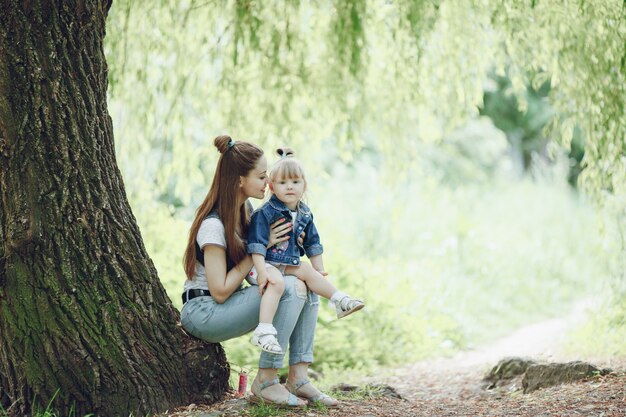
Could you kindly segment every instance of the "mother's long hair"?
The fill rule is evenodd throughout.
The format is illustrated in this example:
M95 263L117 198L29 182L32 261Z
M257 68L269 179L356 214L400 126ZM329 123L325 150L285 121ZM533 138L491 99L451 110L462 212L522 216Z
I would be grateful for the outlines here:
M188 279L193 278L195 272L196 252L196 238L202 222L213 209L217 209L217 214L224 225L227 248L227 253L235 264L239 263L247 254L244 241L249 223L249 214L245 203L239 206L238 195L241 176L247 176L263 155L262 149L251 143L238 141L234 143L230 136L225 135L216 137L214 144L221 154L217 164L212 184L208 193L202 203L198 208L190 230L188 242L184 255L183 262L186 275Z

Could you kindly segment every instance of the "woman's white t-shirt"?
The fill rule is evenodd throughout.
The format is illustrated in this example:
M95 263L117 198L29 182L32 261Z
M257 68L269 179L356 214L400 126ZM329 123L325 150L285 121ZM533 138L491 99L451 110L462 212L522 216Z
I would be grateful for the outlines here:
M225 229L223 224L219 218L211 217L203 221L198 232L196 240L202 252L207 245L215 245L226 249ZM185 280L184 291L191 289L201 289L208 290L208 284L204 267L196 259L195 272L191 280Z

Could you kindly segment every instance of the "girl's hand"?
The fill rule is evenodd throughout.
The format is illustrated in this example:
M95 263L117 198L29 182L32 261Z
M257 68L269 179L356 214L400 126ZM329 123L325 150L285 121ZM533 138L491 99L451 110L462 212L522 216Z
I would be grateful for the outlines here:
M292 230L292 225L290 222L286 222L284 218L278 220L270 226L270 233L268 247L269 248L277 244L285 241L289 239L288 232Z
M321 275L325 277L326 276L328 276L328 273L325 271L322 270L318 271Z
M297 243L301 246L303 246L305 235L306 235L304 231L302 231L299 237L298 236Z

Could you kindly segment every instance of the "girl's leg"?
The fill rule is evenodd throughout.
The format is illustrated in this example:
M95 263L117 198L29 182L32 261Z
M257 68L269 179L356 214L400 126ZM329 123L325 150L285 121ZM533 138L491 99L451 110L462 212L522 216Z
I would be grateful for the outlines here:
M303 261L299 266L287 266L285 270L285 275L294 275L306 283L308 289L328 299L330 299L337 290L337 288L333 286L331 282L317 271L309 264Z
M307 295L306 286L300 281L293 276L284 276L285 290L280 300L273 323L278 332L278 340L284 351L291 339L292 346L291 352L293 352L293 333L297 331L300 332L303 330L297 330L301 322L302 315L310 315L309 310L305 310ZM256 383L265 383L277 378L277 370L283 366L283 361L284 355L276 355L262 352L259 362L259 370L255 378ZM263 397L268 400L277 401L284 401L288 396L288 392L282 385L278 384L267 387L263 391ZM313 334L309 334L311 347L312 345ZM290 353L290 363L292 358L293 353ZM315 312L315 322L317 318L317 313ZM314 324L311 330L314 333ZM312 350L310 356L312 361ZM294 339L299 340L299 336Z
M259 322L271 324L272 323L285 287L283 276L278 269L270 265L266 265L267 271L275 281L275 283L268 283L267 287L266 287L261 300L259 318Z
M285 288L283 276L278 269L270 265L266 265L266 270L270 276L268 284L264 290L260 306L259 323L252 336L251 343L256 346L269 353L282 355L284 351L281 347L276 337L277 331L273 325L273 322L280 300Z
M297 266L287 266L285 270L285 274L293 274L306 283L307 287L315 293L329 299L335 305L337 317L341 318L360 310L364 307L364 303L360 300L354 299L349 295L337 290L330 282L309 264L304 262Z

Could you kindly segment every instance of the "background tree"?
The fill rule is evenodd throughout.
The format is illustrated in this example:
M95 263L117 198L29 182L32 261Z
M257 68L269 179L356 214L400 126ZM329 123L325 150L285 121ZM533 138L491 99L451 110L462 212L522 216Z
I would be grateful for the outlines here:
M357 0L310 2L290 1L183 2L168 0L155 7L152 2L119 0L111 13L106 46L110 64L110 105L116 131L118 160L126 180L127 191L148 245L171 296L177 298L180 284L179 252L165 236L184 228L199 198L205 193L217 155L209 140L223 131L261 144L266 150L287 143L306 152L302 156L312 179L311 202L325 199L335 176L346 171L361 175L349 178L352 185L364 179L380 186L374 193L360 195L364 206L383 198L394 199L394 214L403 212L402 203L415 207L446 194L446 184L461 184L468 179L510 181L499 173L506 170L511 158L501 149L501 134L487 125L479 113L490 74L509 77L518 112L525 114L529 103L525 99L528 86L536 90L550 79L551 87L546 99L556 114L540 133L546 140L546 154L555 162L547 176L563 179L567 174L565 154L580 159L577 186L581 188L580 201L592 201L609 214L579 237L567 236L551 256L546 244L529 249L525 256L537 257L535 279L545 282L560 275L546 264L577 252L573 245L602 230L608 250L595 253L593 247L581 252L597 266L610 265L618 306L626 290L624 275L626 223L623 208L626 203L624 148L625 45L626 31L624 2L616 0L548 2L544 1L367 1ZM361 254L384 253L382 235L397 243L403 234L393 233L394 225L363 221L359 225L368 232ZM476 225L467 219L472 214L458 213L458 234L469 242ZM578 268L562 275L563 281L575 276L598 282L602 274ZM433 174L442 179L434 196L419 194L422 178L427 190ZM488 281L496 276L485 267L490 258L470 272ZM521 189L506 195L510 202L535 198ZM476 199L485 198L468 191L462 206L473 207ZM476 251L463 259L478 261L489 252ZM515 305L528 307L537 299L518 298ZM535 215L546 223L553 206ZM368 164L377 175L363 174L357 167ZM495 184L484 182L482 192L489 196ZM604 262L608 253L618 253L616 262ZM532 187L540 188L545 177L536 176ZM544 229L567 221L557 216ZM520 276L528 282L530 271L520 268ZM517 244L531 243L527 235L519 236ZM574 144L584 137L585 152ZM563 206L559 209L573 216L574 210ZM370 217L381 215L382 210L367 212ZM504 251L499 269L507 267ZM624 323L622 314L610 323ZM382 189L393 189L396 194L385 194ZM577 223L568 229L584 230ZM420 252L406 254L416 260ZM354 266L343 265L354 275ZM334 227L346 228L347 220ZM359 217L366 216L359 204ZM432 276L445 276L438 269ZM497 317L510 312L500 309Z
M535 90L532 86L528 86L523 99L527 103L525 112L520 111L518 100L511 92L511 83L507 77L494 75L495 88L485 92L480 114L491 118L495 126L505 133L513 154L513 158L520 172L526 173L531 169L533 158L547 158L546 148L549 139L542 134L546 125L555 114L546 99L550 89L549 82L545 82L539 89Z
M147 252L126 198L122 179L116 163L112 127L106 104L107 68L102 45L110 2L32 2L2 1L0 8L0 226L0 405L12 415L25 415L55 399L51 406L63 413L107 415L140 415L196 400L218 398L226 389L229 370L221 347L189 339L177 325L178 314L167 297Z
M158 2L120 0L112 10L105 48L110 59L110 111L115 121L118 161L127 179L125 191L144 219L157 210L169 217L189 217L196 197L205 193L216 154L206 139L225 131L254 140L268 148L278 144L306 145L306 160L320 176L331 174L332 161L355 162L360 156L373 159L376 170L396 174L401 180L421 171L418 162L425 145L438 144L452 131L478 116L489 71L508 75L521 112L525 111L524 95L528 84L536 89L550 79L549 101L558 115L545 129L549 152L569 149L577 125L586 141L579 184L596 201L610 208L621 229L621 250L624 254L626 179L624 98L626 94L626 33L624 2L614 0L550 2L542 1L392 1L263 2L244 0L221 2L167 0ZM10 304L27 303L29 294L19 295L18 290L48 288L49 305L73 305L66 288L78 288L78 277L97 276L89 285L108 297L88 305L104 319L116 311L121 324L128 318L132 289L154 303L131 311L146 314L166 314L163 326L173 326L175 315L153 281L155 273L144 251L131 253L140 243L122 197L120 175L111 173L113 149L104 96L106 75L101 50L105 10L77 2L73 18L68 10L23 2L18 6L6 0L2 4L0 117L3 204L1 269L3 322L25 324L6 328L27 328L26 320L38 310L9 309ZM3 343L3 363L23 360L14 344ZM21 284L55 273L58 282L46 279L36 288ZM33 260L46 256L62 266L48 269ZM3 405L20 398L14 386L3 396ZM626 287L622 267L616 268L622 301ZM457 225L461 236L470 236L468 224L462 218ZM385 231L371 221L367 232L374 236ZM1 373L12 380L13 365ZM93 333L82 326L76 337ZM22 265L40 265L37 274ZM61 72L57 77L41 77L53 70ZM171 250L171 240L158 243ZM128 259L113 250L122 247ZM73 168L87 163L91 170ZM178 268L171 276L180 281ZM33 165L45 157L46 165ZM80 146L91 139L94 146ZM89 95L98 86L98 96ZM134 352L129 344L124 353Z
M521 115L528 111L527 87L537 90L550 79L551 88L546 98L555 115L540 133L547 140L545 151L559 170L567 153L577 160L570 179L582 190L580 197L611 213L600 222L604 235L626 261L626 218L622 209L626 205L625 114L623 105L626 94L626 31L624 2L615 0L549 2L545 1L398 1L252 2L163 1L158 8L150 2L120 0L113 9L106 46L111 66L110 106L116 129L118 160L125 176L128 195L144 231L152 229L151 252L155 254L163 281L179 284L178 258L164 254L172 243L159 238L163 233L154 223L183 226L209 182L217 155L207 139L224 132L256 141L267 149L287 143L306 152L303 156L312 178L328 182L341 169L366 163L403 193L402 186L432 174L432 161L423 161L436 153L435 169L453 171L439 177L466 179L468 170L476 174L476 159L485 161L485 176L510 161L497 142L483 136L491 129L468 133L463 127L479 118L488 77L493 73L510 78L510 92ZM624 260L611 267L617 304L626 292ZM451 163L448 151L468 157ZM488 149L485 156L474 151L484 143ZM371 224L372 233L390 233ZM567 169L562 169L559 178L567 176ZM454 147L447 139L454 133Z
M202 178L202 162L216 157L205 145L205 133L237 128L241 137L254 137L270 147L288 140L295 146L306 143L312 154L330 151L349 161L365 149L380 153L396 168L402 159L414 162L416 142L437 142L449 131L476 117L484 101L484 86L491 73L510 78L509 94L521 115L528 112L527 87L545 97L556 115L540 134L548 140L548 153L556 147L569 150L576 125L587 142L580 184L600 201L624 184L624 131L626 123L623 107L625 67L625 5L617 0L563 3L512 1L505 4L497 1L439 2L401 0L382 4L360 0L314 3L237 1L217 5L196 0L183 5L173 0L156 9L148 2L120 2L110 23L113 36L107 44L115 58L111 70L111 94L114 104L133 108L119 108L120 154L130 158L152 152L153 159L137 157L128 163L130 175L146 173L155 179L155 188L176 194L185 207L192 194L191 185ZM124 136L141 132L141 137L126 141ZM539 121L546 109L542 106L535 118ZM193 156L181 151L190 148L196 150ZM540 89L550 80L549 92ZM148 88L136 95L139 84Z

